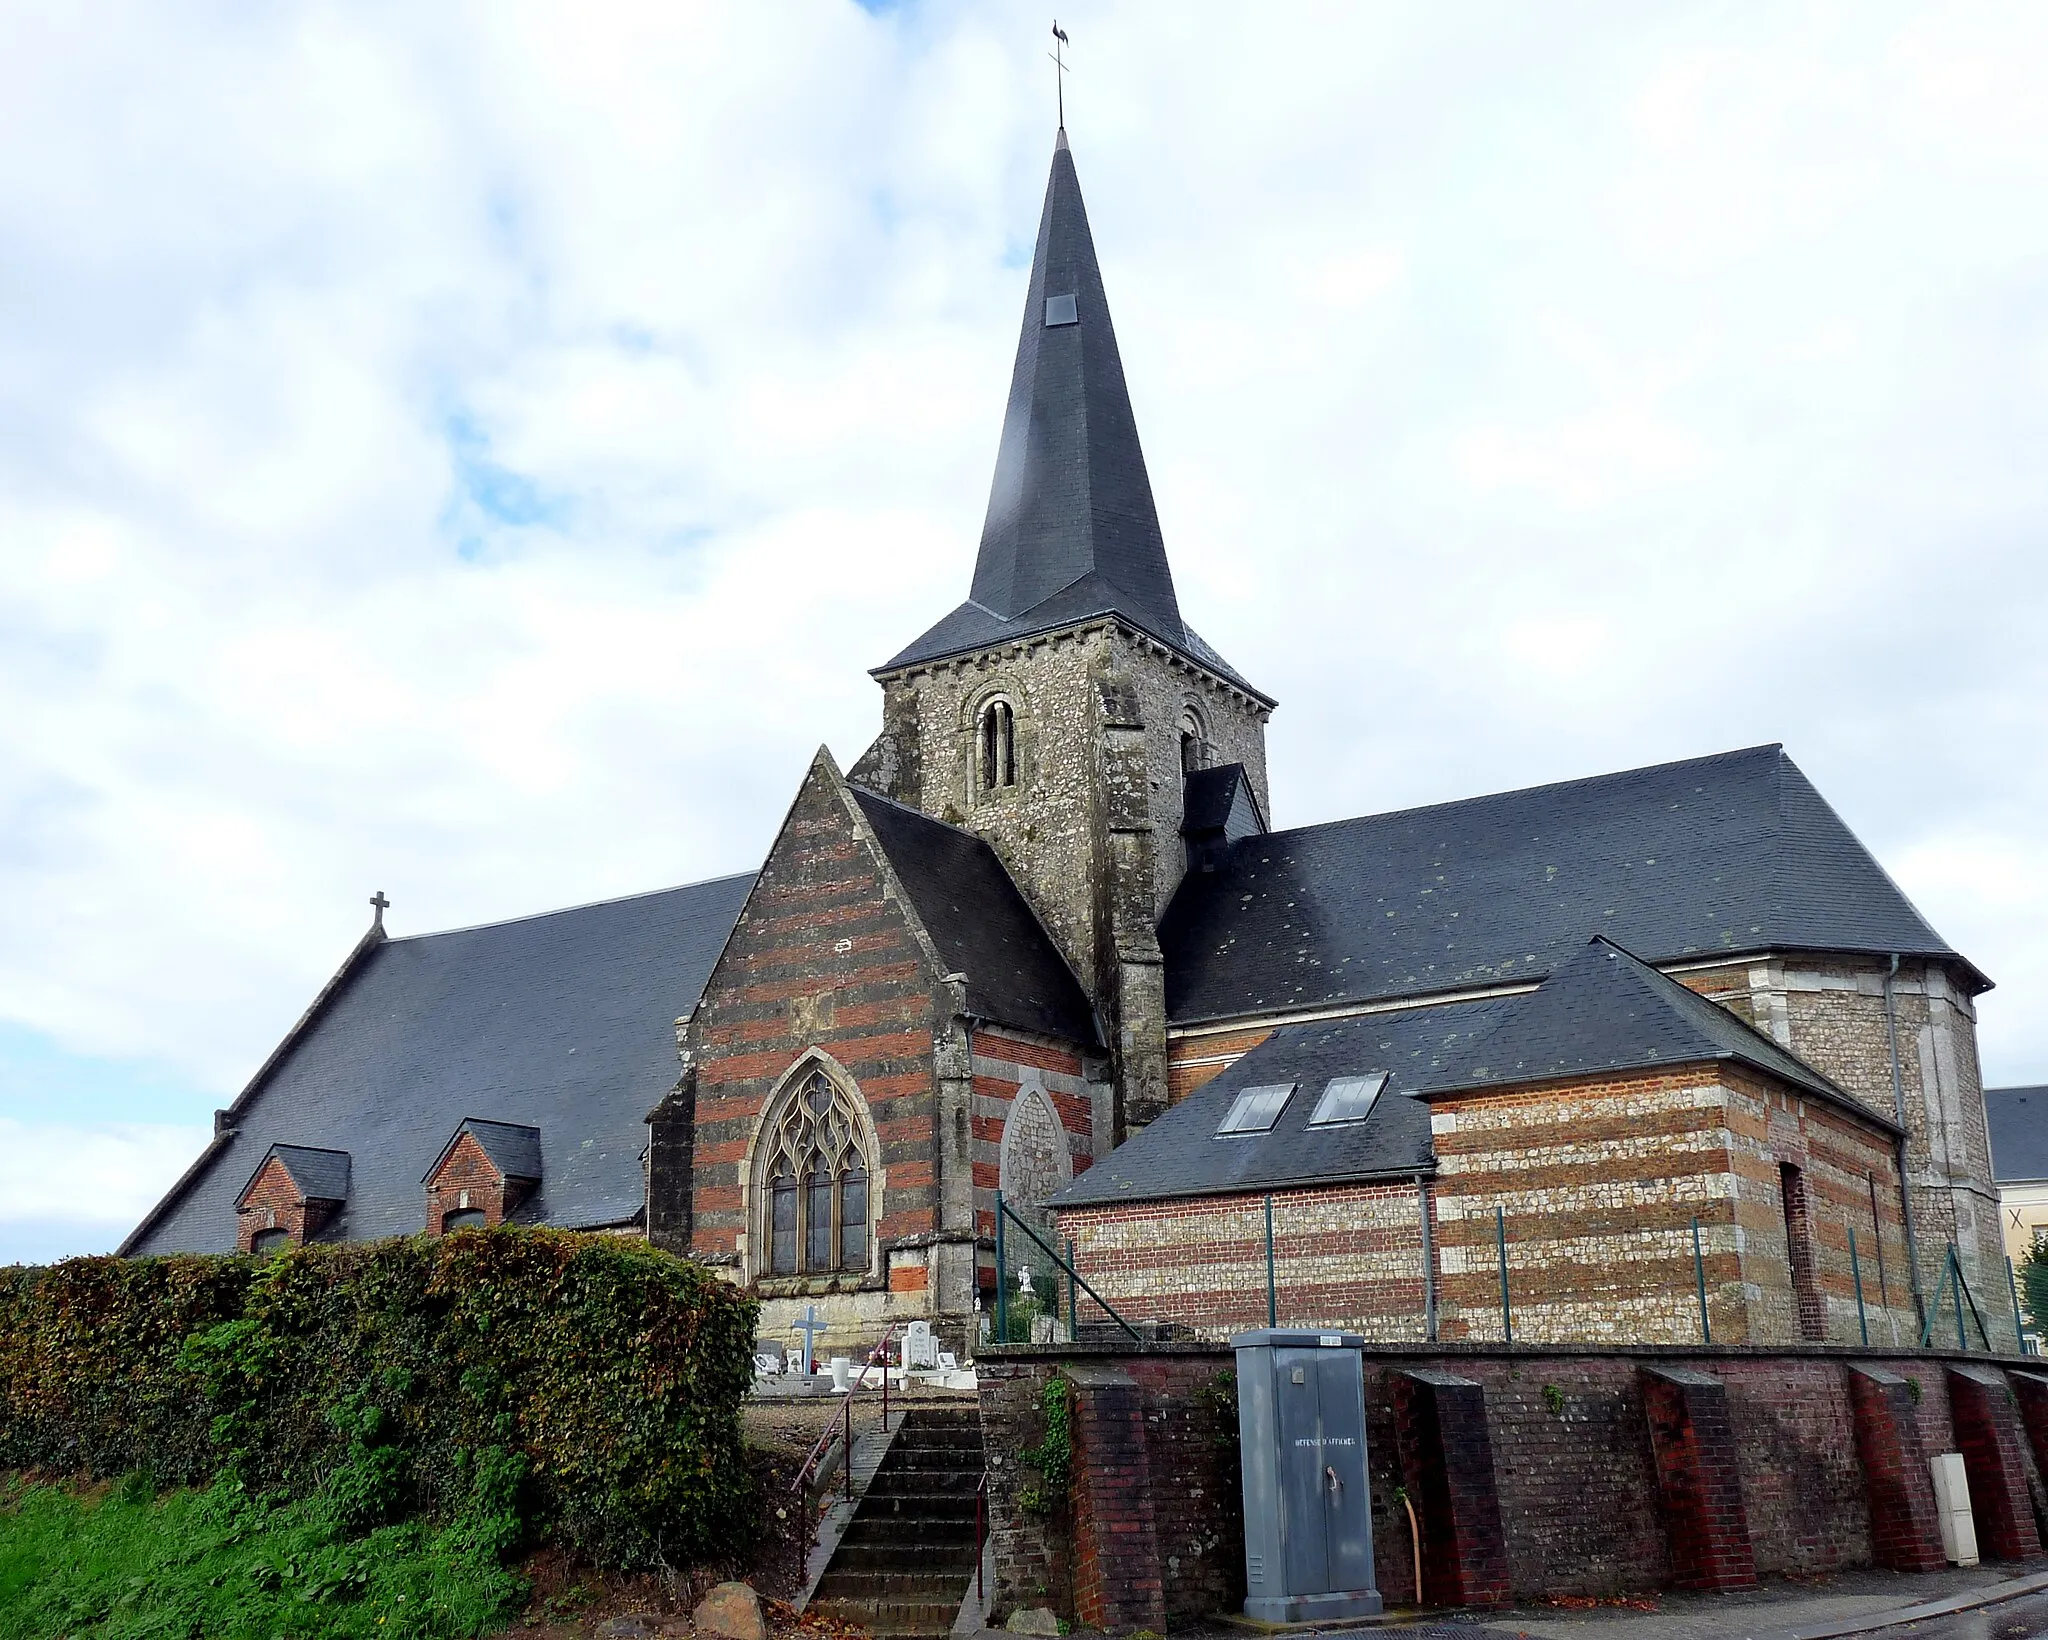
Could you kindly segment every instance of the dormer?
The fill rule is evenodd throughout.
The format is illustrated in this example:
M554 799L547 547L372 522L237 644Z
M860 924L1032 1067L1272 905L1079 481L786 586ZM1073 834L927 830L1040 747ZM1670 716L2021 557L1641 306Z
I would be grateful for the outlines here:
M1242 764L1233 763L1214 768L1196 768L1185 773L1182 833L1189 872L1215 871L1233 843L1268 830L1254 789Z
M541 1137L539 1128L470 1117L461 1123L425 1179L428 1233L437 1234L468 1227L491 1227L503 1223L539 1186L542 1175Z
M245 1253L264 1254L307 1243L334 1219L348 1198L351 1166L350 1155L344 1151L279 1144L272 1145L236 1201L238 1249Z

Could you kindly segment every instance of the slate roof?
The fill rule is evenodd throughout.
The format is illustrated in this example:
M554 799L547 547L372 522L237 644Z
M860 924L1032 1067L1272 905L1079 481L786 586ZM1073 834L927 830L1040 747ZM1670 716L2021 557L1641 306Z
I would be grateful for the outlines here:
M1072 624L1111 611L1256 694L1181 617L1074 162L1062 130L1053 155L990 498L969 599L887 663L881 672ZM1049 313L1048 298L1072 298L1071 322Z
M1535 991L1510 999L1488 1031L1473 1039L1416 1090L1425 1098L1457 1091L1710 1061L1735 1061L1757 1069L1895 1131L1889 1119L1875 1114L1823 1075L1728 1010L1703 997L1604 938L1596 937L1554 971Z
M1413 1095L1461 1057L1473 1039L1490 1031L1512 999L1490 999L1280 1027L1263 1043L1079 1175L1049 1201L1052 1208L1263 1190L1413 1173L1434 1168L1427 1106ZM1364 1123L1312 1130L1306 1124L1330 1078L1383 1070L1391 1077ZM1269 1133L1218 1137L1215 1128L1244 1088L1284 1082L1300 1083Z
M235 1198L237 1204L244 1200L268 1161L274 1157L280 1162L305 1201L344 1202L349 1194L351 1159L346 1151L273 1144L259 1160Z
M1259 833L1266 829L1255 792L1241 762L1190 772L1184 778L1182 836L1191 838L1226 832L1231 842Z
M478 1116L539 1129L544 1182L515 1217L573 1228L629 1223L643 1208L644 1115L676 1081L673 1020L694 1006L752 884L744 875L476 928L365 943L326 995L232 1108L231 1127L123 1245L123 1253L229 1250L236 1244L235 1197L272 1144L347 1150L353 1162L349 1199L320 1239L368 1239L423 1230L426 1201L420 1181L465 1118Z
M486 1157L504 1179L539 1181L543 1175L543 1153L540 1130L536 1127L465 1117L422 1179L423 1183L433 1177L464 1134L473 1138Z
M1090 1047L1099 1042L1093 1011L1080 984L991 847L984 840L858 785L850 789L949 969L967 975L967 1007L975 1016Z
M1958 961L1974 985L1989 986L1933 929L1776 744L1603 776L1253 837L1235 845L1216 871L1186 877L1161 923L1169 1018L1181 1024L1423 995L1540 979L1600 932L1653 963L1773 949L1937 956Z
M1434 1167L1427 1104L1455 1092L1705 1062L1738 1061L1849 1110L1889 1133L1897 1128L1745 1022L1602 938L1595 938L1530 993L1285 1026L1051 1198L1054 1207L1179 1198L1404 1175ZM1353 1126L1311 1128L1308 1121L1329 1079L1385 1071L1390 1077L1366 1121ZM1245 1087L1298 1083L1271 1132L1219 1137L1216 1127Z
M1994 1177L1999 1184L2048 1181L2048 1086L2024 1086L1984 1090Z

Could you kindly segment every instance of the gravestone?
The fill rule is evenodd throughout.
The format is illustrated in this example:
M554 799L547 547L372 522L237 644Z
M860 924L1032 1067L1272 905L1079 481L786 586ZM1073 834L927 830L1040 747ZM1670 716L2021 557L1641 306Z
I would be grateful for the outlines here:
M902 1364L905 1371L935 1370L938 1364L937 1342L929 1323L922 1320L910 1322L905 1329L902 1347Z

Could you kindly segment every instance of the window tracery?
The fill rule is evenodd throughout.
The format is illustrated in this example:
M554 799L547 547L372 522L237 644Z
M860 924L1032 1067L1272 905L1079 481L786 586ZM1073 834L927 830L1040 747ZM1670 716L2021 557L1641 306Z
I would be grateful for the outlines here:
M813 1068L786 1091L766 1122L757 1170L762 1274L777 1276L867 1272L871 1263L870 1168L860 1118L847 1091L821 1068Z

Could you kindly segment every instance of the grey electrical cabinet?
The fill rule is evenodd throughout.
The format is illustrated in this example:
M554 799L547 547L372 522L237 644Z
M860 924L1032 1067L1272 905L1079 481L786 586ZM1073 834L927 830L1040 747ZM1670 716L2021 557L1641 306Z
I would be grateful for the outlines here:
M1231 1339L1236 1354L1246 1547L1247 1616L1282 1623L1376 1615L1383 1607L1375 1582L1368 1486L1360 1335L1259 1329Z

